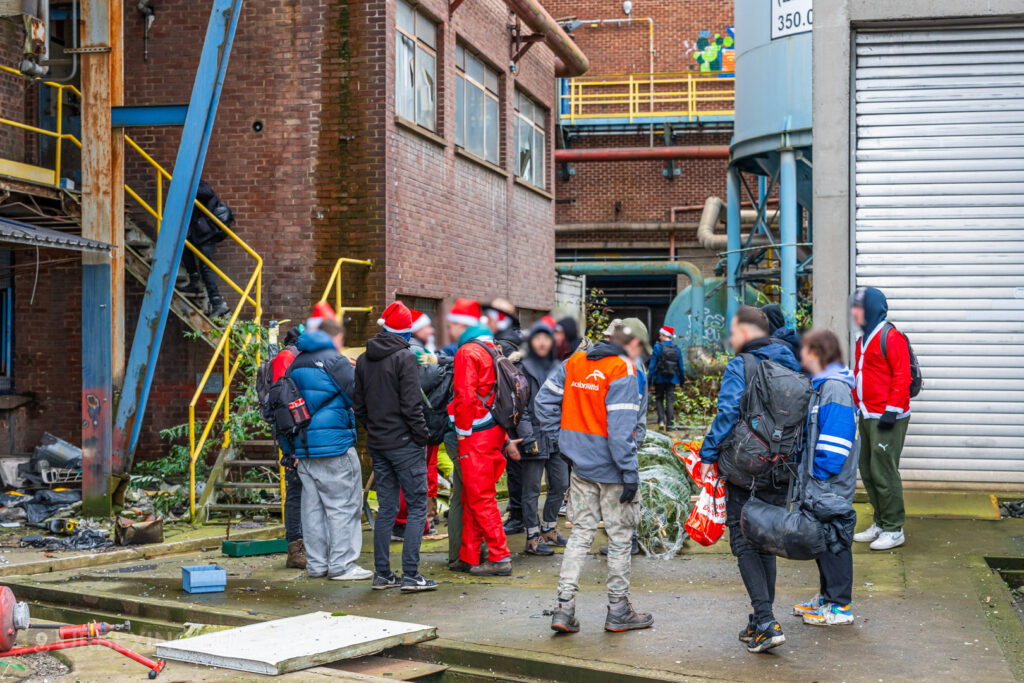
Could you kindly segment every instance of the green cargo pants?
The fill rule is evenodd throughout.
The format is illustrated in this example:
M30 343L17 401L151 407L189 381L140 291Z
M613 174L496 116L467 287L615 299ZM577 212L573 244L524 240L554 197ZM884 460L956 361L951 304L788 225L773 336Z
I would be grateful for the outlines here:
M884 531L896 531L902 529L905 519L902 483L899 471L900 458L909 422L909 418L898 419L891 430L879 430L878 419L861 418L859 426L861 445L859 464L861 477L874 511L874 523Z
M462 516L463 508L461 498L462 485L458 454L458 439L455 431L449 431L444 438L447 453L453 464L453 470L451 474L451 489L449 501L449 510L447 519L449 548L449 564L460 559L460 553L462 533Z

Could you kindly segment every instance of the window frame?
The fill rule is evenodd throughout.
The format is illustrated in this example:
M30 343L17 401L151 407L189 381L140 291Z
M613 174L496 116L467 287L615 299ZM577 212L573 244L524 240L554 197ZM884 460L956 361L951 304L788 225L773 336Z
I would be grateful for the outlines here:
M548 157L547 150L550 119L550 110L540 104L527 93L517 88L514 95L513 112L515 122L514 135L514 146L515 150L514 167L515 177L521 181L546 192L548 177L547 169ZM531 136L530 146L529 176L523 174L521 154L525 149L521 146L520 133L524 123L529 127ZM529 112L522 104L524 100L529 104ZM538 136L542 142L538 147Z
M438 46L438 36L443 32L441 24L423 11L416 5L405 0L396 0L396 10L395 29L396 33L395 54L395 114L436 135L439 129L440 119L438 70L440 53ZM399 89L402 83L401 73L403 65L398 57L403 37L412 43L411 58L413 76L412 91L412 116L402 112ZM418 85L421 72L420 51L431 58L433 62L430 87L432 99L432 116L428 126L421 114L421 90ZM411 31L402 25L399 18L403 5L412 13L413 26ZM433 46L421 36L421 22L428 23L433 30ZM441 69L443 73L443 63Z
M501 165L502 108L501 103L501 74L473 50L461 42L456 44L455 67L455 144L460 150L497 166ZM478 152L470 148L467 142L469 106L468 87L478 88L481 93L481 119L483 126L482 151ZM482 66L483 72L482 82L473 76L468 67L468 59L474 60ZM493 138L488 137L492 132L488 124L488 104L493 104L495 115L493 121ZM494 89L486 84L493 78Z

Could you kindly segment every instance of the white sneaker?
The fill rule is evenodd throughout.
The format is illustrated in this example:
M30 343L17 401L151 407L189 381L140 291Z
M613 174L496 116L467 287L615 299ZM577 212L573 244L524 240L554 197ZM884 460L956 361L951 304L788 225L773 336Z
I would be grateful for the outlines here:
M894 532L881 532L877 539L869 545L871 550L886 550L901 546L905 543L905 537L902 529Z
M342 581L359 580L366 580L372 578L374 574L370 571L357 566L355 566L347 572L343 574L329 577L332 580Z
M872 542L879 538L882 533L882 531L880 527L873 523L870 527L865 530L854 535L853 540L859 543Z

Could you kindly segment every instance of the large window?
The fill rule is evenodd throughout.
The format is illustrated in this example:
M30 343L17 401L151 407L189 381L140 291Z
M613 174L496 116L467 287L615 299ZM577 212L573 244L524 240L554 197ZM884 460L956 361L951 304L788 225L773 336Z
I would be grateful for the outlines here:
M545 188L545 167L547 111L535 103L527 96L517 90L515 94L515 147L516 151L515 168L516 176L540 188Z
M396 71L396 113L432 131L436 131L437 120L436 69L437 26L431 19L403 0L397 0Z
M459 45L456 49L456 126L455 139L456 145L494 164L499 164L499 80L497 72L490 68Z

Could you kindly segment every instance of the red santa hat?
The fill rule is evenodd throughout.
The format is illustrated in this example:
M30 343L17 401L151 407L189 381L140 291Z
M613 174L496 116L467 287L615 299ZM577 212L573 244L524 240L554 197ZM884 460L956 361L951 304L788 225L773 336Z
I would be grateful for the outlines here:
M311 317L307 319L306 324L307 328L314 330L319 329L321 322L325 319L336 319L336 315L330 304L325 301L315 303Z
M381 326L386 331L396 334L403 334L411 332L412 320L412 316L410 311L404 303L396 300L389 305L384 311L381 318L377 320L377 324Z
M663 336L675 337L675 331L673 326L664 325L659 329L659 334Z
M541 318L541 322L548 326L553 331L557 325L557 322L553 316L549 315L546 315Z
M415 333L432 323L431 318L423 312L413 309L410 311L411 315L411 323L410 332Z
M450 322L464 325L468 327L487 322L486 318L482 317L482 310L479 301L466 298L459 298L452 305L447 314L446 319Z

